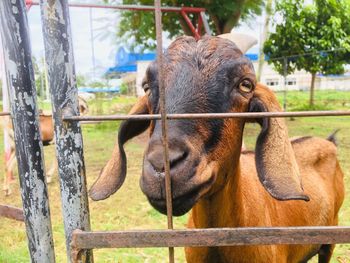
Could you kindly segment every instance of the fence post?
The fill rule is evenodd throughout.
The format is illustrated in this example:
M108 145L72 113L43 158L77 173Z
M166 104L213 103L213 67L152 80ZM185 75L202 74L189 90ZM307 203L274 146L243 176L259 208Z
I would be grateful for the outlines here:
M76 80L72 41L69 14L69 9L67 1L63 0L41 0L40 4L44 38L46 63L48 67L48 74L55 128L56 152L58 163L58 169L61 193L62 209L65 231L68 262L72 262L72 253L70 245L72 237L73 230L78 229L89 231L90 227L89 211L87 193L84 161L83 154L83 141L79 122L63 122L62 115L67 114L74 116L79 115L78 104L78 92L76 86ZM81 258L83 262L93 262L92 250L82 251Z
M32 262L55 262L54 249L50 216L48 195L44 169L43 147L39 130L38 111L36 101L36 93L33 70L26 12L24 1L18 0L12 1L0 1L0 28L4 51L5 65L9 86L9 90L11 105L12 120L14 128L17 158L23 208L30 255Z

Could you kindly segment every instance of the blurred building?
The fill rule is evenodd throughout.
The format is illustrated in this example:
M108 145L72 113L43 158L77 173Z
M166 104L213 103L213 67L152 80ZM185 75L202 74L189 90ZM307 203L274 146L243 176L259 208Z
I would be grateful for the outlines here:
M142 87L142 80L148 66L156 57L156 53L146 53L142 54L132 53L128 53L124 48L120 48L117 53L116 58L116 65L107 71L109 74L117 72L122 73L127 73L136 72L136 93L139 97L144 94ZM350 90L350 71L343 75L317 75L315 84L317 89L322 90ZM309 90L311 82L311 74L303 70L293 72L293 74L287 75L285 88L288 90L295 90L304 91ZM263 68L261 76L261 82L265 84L275 91L279 91L284 90L284 84L283 86L284 77L278 74L273 68L273 66L265 62ZM258 67L258 54L246 54L253 64L256 71Z
M139 88L141 85L143 76L149 63L156 58L156 53L137 53L127 52L124 47L120 47L117 52L115 58L115 66L111 67L107 70L105 74L110 78L120 78L127 86L130 94L141 96L143 91L143 90ZM144 63L147 66L143 67Z

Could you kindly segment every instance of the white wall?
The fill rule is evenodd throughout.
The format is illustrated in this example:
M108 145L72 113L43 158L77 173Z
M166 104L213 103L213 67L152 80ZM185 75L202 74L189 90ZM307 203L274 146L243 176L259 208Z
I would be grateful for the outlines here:
M269 63L265 63L263 67L263 70L261 76L261 81L262 83L267 85L272 89L276 91L279 91L284 89L283 83L284 79L283 76L279 75L275 70L274 72L273 66L268 64ZM289 90L308 90L311 82L311 75L305 71L297 71L292 74L288 75L286 79L286 89ZM254 67L257 72L258 65L258 62L253 62ZM270 85L271 81L272 81L276 84L274 85Z
M340 77L334 76L329 76L327 77L319 77L317 80L316 85L317 83L317 88L321 90L327 90L331 89L338 90L345 90L349 91L350 89L350 76L344 76Z
M148 65L152 62L150 61L137 61L137 69L136 86L136 92L138 97L142 96L145 94L142 87L142 82L146 72Z

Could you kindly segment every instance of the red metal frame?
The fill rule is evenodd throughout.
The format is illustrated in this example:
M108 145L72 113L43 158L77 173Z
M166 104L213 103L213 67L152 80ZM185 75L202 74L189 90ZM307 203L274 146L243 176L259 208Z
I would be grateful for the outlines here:
M161 8L161 12L174 12L178 13L183 17L185 21L192 33L195 38L198 39L201 37L202 27L204 21L200 13L205 12L205 8L195 7L171 7L165 6ZM74 3L69 3L69 7L91 8L112 9L126 10L139 11L155 11L155 6L135 5L112 5L96 4ZM29 0L25 0L28 12L33 5L39 5L38 1ZM192 13L197 16L196 21L197 23L194 25L188 15Z
M26 6L27 12L29 11L33 4L33 1L31 0L26 0L25 4L26 2Z
M198 33L199 29L200 28L196 28L192 23L192 22L188 16L186 11L185 10L181 10L181 12L180 12L182 16L192 32L195 38L198 39L200 38L200 34ZM199 17L198 15L198 21L202 20L201 19L200 15ZM198 23L199 25L199 22Z

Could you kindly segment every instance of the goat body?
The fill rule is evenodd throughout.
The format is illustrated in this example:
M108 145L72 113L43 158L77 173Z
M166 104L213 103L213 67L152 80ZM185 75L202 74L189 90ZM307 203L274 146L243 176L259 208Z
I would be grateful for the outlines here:
M258 179L254 158L254 153L241 153L239 164L231 166L236 167L229 176L228 182L223 188L209 196L203 198L193 207L188 226L192 228L233 227L294 226L310 226L337 225L338 221L337 215L344 197L343 175L336 157L336 148L334 144L325 139L310 137L295 139L292 144L302 177L304 191L310 198L309 202L293 200L289 201L279 201L271 197L266 191ZM186 248L186 257L188 262L282 262L305 262L320 251L321 245L266 245L262 246L247 246L204 248ZM323 262L329 262L332 246L323 245L325 250L331 250L323 256Z
M44 146L45 145L49 145L50 143L54 138L54 128L52 116L51 114L49 115L40 114L39 117L39 121L41 137Z

